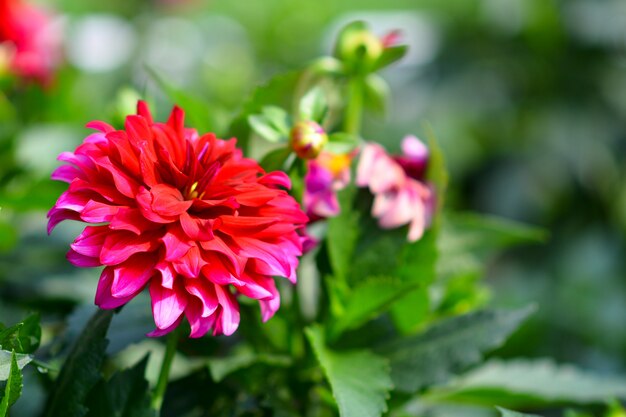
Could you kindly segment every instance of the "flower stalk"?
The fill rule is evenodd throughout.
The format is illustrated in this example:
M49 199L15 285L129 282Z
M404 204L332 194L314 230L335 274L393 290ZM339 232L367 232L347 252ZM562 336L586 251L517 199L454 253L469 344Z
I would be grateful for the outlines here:
M363 105L363 82L362 78L358 76L354 76L349 79L348 84L348 94L349 100L346 107L344 122L344 132L357 136L358 136L360 131Z
M157 412L157 416L159 416L167 386L172 363L176 352L179 338L179 331L180 327L177 327L176 329L168 334L166 340L166 348L156 386L153 392L151 404L153 409Z

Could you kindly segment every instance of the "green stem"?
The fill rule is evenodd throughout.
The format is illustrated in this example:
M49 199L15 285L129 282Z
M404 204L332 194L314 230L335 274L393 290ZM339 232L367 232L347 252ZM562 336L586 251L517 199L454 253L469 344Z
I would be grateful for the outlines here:
M361 77L351 77L348 82L348 101L345 114L344 123L344 131L347 133L359 136L363 106L363 81Z
M178 327L167 335L166 344L166 349L158 379L152 397L152 407L157 413L159 416L164 396L167 386L172 362L175 355L179 336L179 327Z

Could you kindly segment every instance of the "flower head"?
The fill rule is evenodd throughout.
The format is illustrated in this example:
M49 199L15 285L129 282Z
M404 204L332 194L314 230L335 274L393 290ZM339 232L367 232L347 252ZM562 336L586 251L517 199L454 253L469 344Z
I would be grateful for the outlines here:
M347 154L335 154L323 152L316 159L309 161L307 174L305 176L304 181L305 185L303 197L303 204L306 210L307 214L311 220L336 216L340 212L340 208L336 193L347 185L350 181L350 168L351 156Z
M158 336L173 330L185 316L191 327L191 337L200 337L212 329L214 334L232 334L240 324L237 294L259 300L263 321L269 319L278 310L280 298L272 276L283 276L295 282L298 257L302 252L302 242L298 231L308 219L295 201L283 188L290 188L290 179L282 172L266 173L256 161L243 157L234 140L220 140L212 134L199 135L195 130L184 127L184 112L175 106L167 123L154 123L145 102L138 102L138 114L126 117L125 130L115 130L107 124L99 121L87 124L99 132L89 135L74 153L62 153L58 159L67 163L53 173L52 178L68 182L69 186L48 214L50 232L61 220L72 219L92 223L74 241L68 254L69 261L80 267L104 266L95 298L96 305L106 309L116 308L128 302L145 288L149 287L156 330L149 335Z
M434 206L434 193L432 187L424 182L424 175L428 157L428 150L418 139L412 136L407 136L402 143L403 155L394 158L390 157L380 145L371 143L365 145L362 150L358 166L356 182L358 186L367 186L374 195L374 200L372 208L372 215L378 219L380 227L389 229L409 224L408 240L412 242L420 239L426 227L430 224Z
M53 72L60 60L60 32L52 21L51 15L42 10L20 0L0 0L0 51L0 55L8 56L8 70L18 76L27 79L33 79L45 84L51 81Z

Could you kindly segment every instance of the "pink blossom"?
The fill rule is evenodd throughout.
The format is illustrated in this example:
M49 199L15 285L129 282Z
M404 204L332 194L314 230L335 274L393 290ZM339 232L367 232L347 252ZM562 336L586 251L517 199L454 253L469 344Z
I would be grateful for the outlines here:
M299 205L284 189L290 187L290 179L282 172L265 172L256 161L243 157L234 140L221 140L210 134L199 136L195 129L184 128L184 113L179 107L174 108L167 123L155 123L145 103L139 102L137 115L127 116L124 130L117 130L103 122L92 122L87 126L96 130L75 151L61 154L58 159L66 163L53 173L52 178L70 183L48 214L50 231L61 221L69 219L90 223L71 245L68 260L79 267L104 266L94 301L103 309L113 309L125 304L146 288L149 290L156 329L149 336L159 336L169 332L186 318L191 327L191 337L200 337L212 329L213 334L231 335L238 327L240 318L237 296L245 296L259 301L263 320L268 320L279 309L280 297L272 276L283 276L295 283L298 258L302 253L302 239L299 232L307 220Z
M313 220L335 216L340 213L340 208L337 198L337 192L345 187L350 182L350 166L351 156L346 154L336 155L326 152L322 152L317 158L308 162L308 171L304 178L305 184L303 199L303 204L309 217Z
M434 207L433 203L434 197L433 189L423 181L428 155L426 147L415 137L409 136L404 139L402 146L404 154L394 159L387 154L382 146L370 142L363 147L357 169L356 185L363 187L367 186L374 195L374 201L372 207L372 216L378 219L380 227L390 229L409 224L408 240L412 242L419 240L430 223Z
M51 15L43 10L20 0L0 0L0 52L8 57L9 70L16 75L25 79L32 79L47 85L52 79L53 73L60 60L61 50L61 34L57 27L53 24Z

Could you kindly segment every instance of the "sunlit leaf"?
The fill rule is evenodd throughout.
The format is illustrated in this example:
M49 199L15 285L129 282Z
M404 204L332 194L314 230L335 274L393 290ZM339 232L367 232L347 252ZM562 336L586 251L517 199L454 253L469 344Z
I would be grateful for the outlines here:
M22 389L22 376L15 352L12 352L10 362L10 370L5 387L3 396L0 402L0 417L4 417L7 416L8 410L11 405L14 404L21 395Z
M388 365L384 359L365 349L345 352L333 351L326 346L322 327L316 326L307 328L305 331L317 358L330 384L341 417L377 417L387 410L386 400L389 396L389 392L393 387L389 374Z
M434 325L421 334L401 338L385 343L375 350L376 352L389 359L392 371L391 376L397 389L406 392L414 392L429 385L446 381L456 373L467 367L480 361L483 353L500 346L530 313L532 308L511 311L480 311L442 321Z

